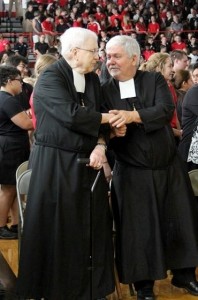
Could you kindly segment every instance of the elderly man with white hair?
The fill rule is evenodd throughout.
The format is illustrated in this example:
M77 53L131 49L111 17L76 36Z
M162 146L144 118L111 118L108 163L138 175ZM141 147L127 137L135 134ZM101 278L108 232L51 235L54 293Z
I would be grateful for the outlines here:
M98 46L96 34L86 29L80 28L70 28L61 36L62 50L62 58L47 68L40 76L35 86L33 99L37 123L35 138L35 146L32 153L32 174L27 202L23 235L21 249L17 295L23 298L28 298L54 300L84 300L103 299L114 290L113 262L112 229L108 198L108 185L102 168L105 163L106 138L109 134L109 125L103 125L109 122L113 115L106 113L100 113L101 96L98 76L92 71L98 59ZM96 186L91 196L91 189L99 169L101 173ZM89 165L82 165L77 162L79 158L89 158ZM122 121L118 117L118 123L122 125Z

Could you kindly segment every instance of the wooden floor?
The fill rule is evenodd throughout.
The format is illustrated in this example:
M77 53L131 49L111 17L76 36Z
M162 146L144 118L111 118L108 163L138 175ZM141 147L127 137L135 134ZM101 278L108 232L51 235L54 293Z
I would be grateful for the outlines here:
M154 291L156 296L156 300L193 300L198 299L198 297L192 296L186 293L183 289L179 289L172 286L170 282L171 278L170 274L166 280L156 281ZM15 274L16 275L17 275L18 267L18 241L16 240L10 240L12 241L4 240L0 240L0 250L3 255L9 264ZM122 300L136 300L136 296L130 296L130 292L128 286L129 285L121 285L122 296ZM108 300L118 300L117 293L115 292L114 294L108 297ZM53 300L57 300L59 299L55 299Z

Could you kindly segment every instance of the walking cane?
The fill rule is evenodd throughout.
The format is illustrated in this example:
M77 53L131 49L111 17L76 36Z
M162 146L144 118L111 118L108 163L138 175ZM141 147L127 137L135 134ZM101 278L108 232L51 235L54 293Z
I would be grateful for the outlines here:
M90 207L89 218L90 216L90 243L89 262L89 266L88 270L90 271L90 300L93 300L93 273L94 267L93 263L94 259L93 242L93 220L94 202L94 191L97 185L99 178L101 174L101 171L99 170L91 188ZM90 163L90 159L88 158L78 158L77 161L78 163L83 164L88 164Z

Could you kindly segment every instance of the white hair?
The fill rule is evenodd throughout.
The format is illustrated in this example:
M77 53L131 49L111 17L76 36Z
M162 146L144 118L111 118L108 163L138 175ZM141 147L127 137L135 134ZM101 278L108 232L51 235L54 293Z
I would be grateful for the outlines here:
M90 30L83 28L76 27L72 27L68 29L62 34L60 38L61 44L61 53L64 57L64 55L69 53L72 48L79 47L85 47L86 45L87 39L95 39L97 43L98 38L96 34Z
M114 37L113 37L107 42L106 47L107 52L109 47L116 45L122 46L126 53L128 54L128 55L130 59L133 55L137 55L137 65L139 65L141 52L140 51L140 47L137 41L133 38L129 36L123 35L118 35Z

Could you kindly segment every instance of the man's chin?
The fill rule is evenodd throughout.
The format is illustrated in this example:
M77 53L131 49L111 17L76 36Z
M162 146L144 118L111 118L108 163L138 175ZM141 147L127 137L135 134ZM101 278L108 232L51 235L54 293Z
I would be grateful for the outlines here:
M113 78L118 79L120 72L116 70L112 70L111 69L110 74Z

